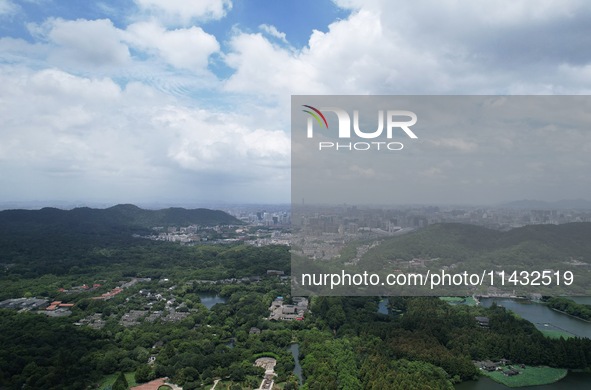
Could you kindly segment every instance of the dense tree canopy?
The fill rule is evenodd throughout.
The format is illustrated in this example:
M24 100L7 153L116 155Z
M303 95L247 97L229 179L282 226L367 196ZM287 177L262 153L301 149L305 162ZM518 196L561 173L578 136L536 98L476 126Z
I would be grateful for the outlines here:
M205 245L191 246L137 239L121 231L73 233L45 229L44 233L30 229L17 241L9 233L1 238L0 298L39 297L73 303L70 317L52 318L39 314L0 309L0 388L37 389L82 389L99 384L112 377L112 388L125 387L123 372L139 383L166 376L187 390L209 388L215 379L222 378L235 388L253 389L259 386L265 370L253 364L258 357L276 358L276 380L287 389L331 390L452 388L453 383L478 377L478 372L472 361L505 358L520 363L587 370L591 363L591 339L548 339L529 322L496 305L489 308L450 305L434 297L391 297L390 304L396 315L384 315L377 312L378 299L371 297L312 297L310 308L303 321L269 321L270 304L278 295L292 303L289 282L267 274L268 269L290 272L290 252L286 246ZM551 307L582 318L589 316L589 307L561 298L552 298L546 303ZM136 277L152 278L125 289L108 301L94 298ZM293 373L295 362L289 347L298 342L304 382L301 386ZM132 311L159 313L156 320L144 316L131 326L122 324L122 317ZM489 241L478 238L488 233L475 228L470 234L474 242L463 246L467 253ZM203 293L216 295L226 301L208 309L202 302ZM105 326L93 330L83 323L90 315L101 319ZM491 325L485 330L475 320L476 316L488 316ZM415 236L399 248L406 251L421 243ZM506 235L498 234L497 245L514 243ZM96 289L75 289L79 285L98 283ZM457 228L449 232L457 242L462 241ZM180 313L178 320L165 321L166 316ZM148 294L166 296L147 299Z

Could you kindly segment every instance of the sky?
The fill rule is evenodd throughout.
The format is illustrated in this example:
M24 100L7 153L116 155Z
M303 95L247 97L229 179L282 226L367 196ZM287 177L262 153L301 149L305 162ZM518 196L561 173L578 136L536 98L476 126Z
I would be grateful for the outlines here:
M586 0L501 0L490 2L447 0L434 1L322 0L287 1L235 0L126 0L89 2L73 0L0 0L0 202L31 201L69 201L117 203L178 202L283 203L290 202L290 95L585 95L591 92L591 10ZM578 174L577 191L552 191L533 185L515 196L548 200L583 197L591 191L591 184ZM590 134L576 133L577 154L591 149ZM437 196L423 201L443 203L461 200L456 193L438 192ZM458 147L479 153L478 136ZM477 176L482 173L467 167L462 174ZM584 158L577 159L580 170L589 168ZM431 167L434 175L445 170L445 165ZM433 139L449 148L449 141ZM497 196L490 201L513 200Z
M494 206L505 200L537 199L548 200L585 199L591 192L590 162L591 148L591 96L546 95L526 96L423 95L419 96L309 96L295 96L292 111L292 198L294 204L353 205L372 205L391 206L415 204ZM303 110L304 106L317 108L325 117L328 127ZM350 123L342 123L334 112L334 106L341 110L340 116ZM389 125L392 121L406 126Z

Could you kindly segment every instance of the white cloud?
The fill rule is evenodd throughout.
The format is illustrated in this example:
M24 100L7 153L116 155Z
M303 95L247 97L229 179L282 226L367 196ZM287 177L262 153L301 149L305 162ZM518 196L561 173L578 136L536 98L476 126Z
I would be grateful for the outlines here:
M279 31L275 26L266 24L261 24L260 26L259 24L259 29L264 32L271 36L280 40L285 43L287 43L286 34L282 32Z
M262 35L239 32L232 38L226 58L227 64L236 70L226 85L229 90L268 96L279 96L292 93L369 94L504 94L584 93L591 88L591 82L586 75L585 66L591 63L587 37L591 32L591 26L585 22L591 15L591 9L582 0L533 2L512 0L482 4L452 1L431 2L421 1L409 3L402 2L345 0L335 3L352 11L350 17L331 23L326 32L316 31L311 35L307 46L298 50L274 45ZM272 75L263 79L260 74Z
M356 176L360 178L369 179L373 179L376 175L376 173L374 169L370 168L366 168L360 167L357 165L353 165L349 167L348 167L350 172L352 175L351 179L354 179L355 177Z
M128 26L126 36L128 41L137 48L145 51L158 57L167 63L177 68L193 70L201 70L207 67L209 56L219 50L219 45L215 37L205 32L199 27L192 27L183 29L167 30L155 22L139 22Z
M147 13L165 23L186 25L195 20L206 20L213 19L215 20L223 18L232 7L232 2L229 0L200 0L196 1L178 0L134 0L137 5L143 12Z
M48 69L34 73L28 77L27 86L33 88L36 94L41 97L46 96L63 102L67 104L73 103L83 99L87 101L99 102L100 105L107 101L112 102L118 98L120 94L120 90L119 86L109 79L93 79L78 77L59 70L52 69ZM27 92L21 90L21 93L29 93Z
M289 138L283 131L258 128L253 129L244 125L245 118L235 114L210 112L205 110L193 110L181 107L171 107L164 108L154 119L155 126L165 129L174 134L175 142L171 144L168 150L168 156L182 167L193 171L226 173L235 172L250 173L249 177L255 172L267 169L274 170L278 168L281 170L289 168Z
M233 5L229 0L135 0L134 14L118 15L118 19L78 20L51 19L28 26L34 40L0 37L0 159L22 169L20 173L48 172L52 175L74 175L120 179L123 190L126 180L163 183L178 174L200 179L211 177L211 188L216 188L215 180L279 183L288 188L289 144L287 133L290 94L591 94L591 54L589 43L591 10L583 0L500 1L485 3L459 2L455 0L405 2L346 0L333 0L351 14L310 35L307 47L293 48L271 18L254 33L235 30L221 50L222 35L215 36L194 23L224 18ZM429 139L420 134L421 142L431 150L467 158L477 151L486 166L486 154L501 147L517 155L526 141L507 133L516 129L501 128L482 143L453 131L453 122ZM564 142L554 145L562 151L574 146L591 150L587 135L565 133ZM209 71L217 53L234 72L221 81ZM418 171L426 177L452 176L449 167L424 163ZM0 0L0 15L10 15L19 10L14 1ZM548 147L539 139L535 147L541 150ZM372 174L361 167L356 174ZM457 165L468 172L472 165Z
M280 96L286 99L291 94L321 93L328 91L318 79L317 70L312 63L308 63L302 59L300 55L274 45L260 34L253 34L239 33L230 40L230 51L225 57L225 62L237 71L224 83L226 90L231 91L260 94L261 97L268 96Z
M18 8L19 7L12 2L13 1L7 0L0 0L0 16L13 14L17 12Z
M399 16L414 16L415 21L424 19L430 16L443 20L465 18L465 24L480 24L486 22L494 24L515 23L536 20L545 20L564 15L571 16L587 4L586 0L500 0L493 2L488 2L480 4L468 1L446 0L441 0L435 3L429 0L417 0L412 3L384 1L385 0L332 0L336 5L342 8L357 11L361 9L367 9L384 11L390 15L394 15L393 11L397 9ZM464 27L453 25L444 25L447 30ZM415 23L409 19L409 23Z
M1 81L4 87L0 95L5 102L0 109L2 120L2 140L13 146L3 151L4 158L11 160L18 165L31 167L33 171L69 173L84 169L99 168L116 162L104 158L104 152L109 150L110 137L100 133L111 127L113 115L107 112L120 102L121 91L117 85L108 79L89 79L77 77L58 70L45 70L37 72L26 71L16 68L3 67Z
M447 76L438 69L437 59L428 52L414 50L398 35L385 32L378 14L371 12L362 11L353 15L348 19L331 24L327 34L316 30L310 38L309 47L298 51L273 45L260 34L239 33L230 40L230 51L226 56L227 65L237 70L228 81L227 89L276 96L294 94L312 94L331 93L336 94L399 93L417 84L444 87L450 82Z
M33 64L38 63L38 66L45 66L45 59L50 51L46 44L34 43L30 43L22 39L17 39L9 37L0 38L0 61L4 61L8 63L22 63Z
M201 77L206 74L210 55L219 51L219 44L214 36L205 32L199 27L183 28L168 30L155 21L134 23L123 29L116 28L109 19L90 20L80 19L71 21L51 18L40 24L27 24L29 32L37 39L37 43L32 44L20 39L0 38L1 58L11 61L22 61L38 67L50 65L65 69L70 72L85 74L89 72L109 76L116 76L149 81L160 84L163 89L183 88L177 84L197 85L202 86L213 81L214 77L210 74L205 78ZM170 72L172 68L188 70L201 78L192 80ZM135 50L133 58L129 50ZM31 64L35 58L39 64Z
M474 142L468 141L464 139L458 138L442 138L440 139L431 139L427 140L427 142L437 148L445 148L467 153L468 152L475 152L478 148L478 144Z
M81 193L91 191L93 196L104 198L137 199L139 195L153 199L168 196L173 199L182 197L178 191L189 194L198 191L215 191L223 186L242 181L242 191L254 200L259 187L263 185L273 189L267 199L278 200L276 193L285 199L289 190L289 137L281 130L268 128L261 122L258 127L252 127L250 119L240 115L201 109L183 103L141 83L133 82L122 88L108 78L79 77L56 69L33 71L21 67L4 65L0 69L0 99L3 103L0 107L0 159L3 163L1 196L10 197L30 190L31 181L43 183L45 196L59 196L62 187L79 187ZM220 180L204 184L208 177ZM10 188L3 185L12 181L16 184ZM15 180L17 176L27 177L27 180Z
M120 66L130 63L130 55L127 45L122 42L122 31L116 28L109 19L90 20L80 19L75 20L49 19L41 25L30 24L28 28L33 35L57 47L50 52L49 59L51 63L62 65L75 65L87 67Z

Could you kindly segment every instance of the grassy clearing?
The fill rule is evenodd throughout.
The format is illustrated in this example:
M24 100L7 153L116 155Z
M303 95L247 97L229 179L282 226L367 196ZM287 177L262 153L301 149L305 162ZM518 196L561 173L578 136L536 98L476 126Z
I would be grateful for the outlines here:
M235 382L228 380L225 381L219 381L216 386L215 389L216 390L226 390L230 389L231 385ZM207 389L212 389L210 388L214 385L208 385L204 387Z
M519 375L511 376L506 376L500 371L489 372L485 371L481 371L484 375L489 377L497 382L509 387L519 387L541 385L553 383L563 378L567 375L567 370L565 369L545 367L536 367L528 366L524 369L516 365L512 366L521 373Z
M553 339L558 339L562 336L565 340L566 339L574 337L573 335L567 332L559 330L541 330L541 331L545 336L550 338Z
M466 299L463 297L440 297L438 298L449 303L461 303Z
M98 388L102 390L112 385L115 381L119 373L115 373L104 377L101 383ZM130 387L136 386L137 384L135 380L135 372L129 372L124 374L127 381Z
M102 390L109 386L111 386L115 381L118 374L110 374L112 375L105 376L101 382L98 388Z
M470 306L474 306L476 305L476 301L470 296L471 297L440 297L438 298L448 303L453 305L462 304Z

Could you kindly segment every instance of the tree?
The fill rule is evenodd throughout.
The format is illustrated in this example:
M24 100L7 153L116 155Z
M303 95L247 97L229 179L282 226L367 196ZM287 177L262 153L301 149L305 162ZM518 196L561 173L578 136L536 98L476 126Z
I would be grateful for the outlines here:
M99 370L106 374L112 373L116 371L117 363L116 353L114 351L110 351L97 358L97 366Z
M346 320L346 315L341 305L336 305L331 307L327 312L326 317L328 324L335 332Z
M297 384L296 384L292 382L289 382L284 386L284 390L297 390Z
M136 382L141 383L147 382L153 379L154 379L154 373L151 368L150 366L143 364L145 365L140 365L137 369L135 373L135 378Z
M129 386L127 381L123 372L120 372L120 373L116 380L113 384L112 386L112 390L128 390Z

